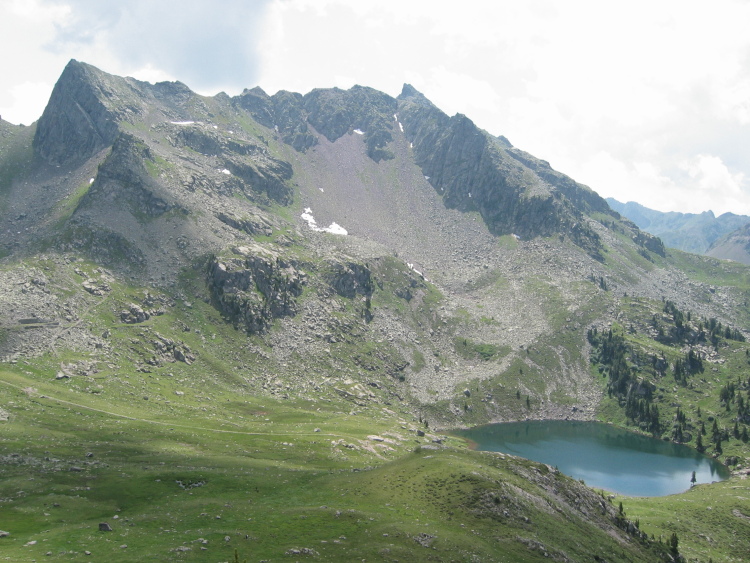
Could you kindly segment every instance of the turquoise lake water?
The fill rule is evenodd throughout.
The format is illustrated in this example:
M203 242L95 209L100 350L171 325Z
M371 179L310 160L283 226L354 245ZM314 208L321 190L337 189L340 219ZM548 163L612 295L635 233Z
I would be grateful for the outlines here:
M563 421L530 421L524 422L493 424L454 432L454 434L469 439L478 450L503 452L554 466L567 475L584 481L588 486L631 496L661 496L678 493L690 488L692 472L696 472L697 484L726 479L730 474L724 466L686 446L640 435L604 423Z

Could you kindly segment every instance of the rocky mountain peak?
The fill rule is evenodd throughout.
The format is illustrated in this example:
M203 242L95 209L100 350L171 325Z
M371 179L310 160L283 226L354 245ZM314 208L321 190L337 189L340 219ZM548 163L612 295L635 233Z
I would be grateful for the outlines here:
M402 88L401 92L397 98L399 101L403 101L408 100L414 103L419 103L426 106L433 106L432 102L429 101L424 95L411 85L407 83L405 83Z
M345 136L362 139L366 156L376 164L396 159L398 143L405 141L409 148L398 157L413 162L449 209L478 213L493 235L515 235L524 239L555 236L570 240L594 258L602 260L602 245L592 213L611 214L606 202L587 187L552 169L548 163L513 147L505 138L488 134L462 113L449 117L412 86L406 83L397 99L370 87L357 85L346 90L338 88L315 89L304 95L282 90L271 96L257 86L231 98L223 94L208 99L197 95L181 82L146 83L110 75L73 59L60 77L35 133L34 152L49 164L74 167L112 146L122 130L141 139L156 157L171 163L174 157L152 143L167 143L201 170L208 165L220 173L221 182L198 180L201 174L162 170L154 185L161 185L165 178L189 177L186 186L202 181L210 192L241 194L257 203L274 201L285 206L294 201L292 156L269 152L269 140L275 138L304 155L324 142L336 144ZM150 172L174 164L156 164L154 159Z
M39 121L34 141L35 152L50 164L59 165L81 161L112 144L118 129L118 117L111 100L116 93L108 77L118 83L125 79L109 77L91 65L71 60L65 68L54 88L48 104Z
M512 147L506 139L494 137L478 127L466 116L459 114L449 117L429 102L411 86L405 85L399 100L399 117L414 151L416 161L428 180L443 198L446 206L466 211L478 210L491 232L498 235L515 234L525 238L556 235L569 236L572 241L597 259L601 259L601 242L585 216L594 211L608 213L609 209L605 201L588 188L553 170L548 164Z

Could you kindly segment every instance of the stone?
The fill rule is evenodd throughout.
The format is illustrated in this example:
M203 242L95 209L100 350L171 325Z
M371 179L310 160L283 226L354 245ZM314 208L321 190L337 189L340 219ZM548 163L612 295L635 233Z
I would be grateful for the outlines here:
M285 555L297 555L318 556L319 552L311 548L293 548L286 551Z
M87 279L82 284L83 288L89 293L96 296L103 296L112 289L105 283L99 281L91 279Z
M415 541L423 547L427 547L427 548L431 547L432 543L436 538L436 536L429 534L425 533L421 533L413 537L414 541Z
M99 531L107 532L112 530L111 526L106 522L102 522L104 523L99 523L98 527Z
M150 314L144 311L141 307L136 304L130 304L128 310L120 312L120 317L121 321L127 324L135 324L144 322L150 318Z

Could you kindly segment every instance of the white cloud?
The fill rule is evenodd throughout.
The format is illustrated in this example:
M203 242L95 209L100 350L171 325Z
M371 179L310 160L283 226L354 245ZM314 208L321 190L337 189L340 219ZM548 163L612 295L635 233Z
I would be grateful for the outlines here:
M750 215L750 202L747 196L747 180L744 173L730 171L718 156L698 155L677 164L677 170L668 175L652 161L635 161L627 163L602 150L581 163L565 163L572 167L577 167L573 176L579 179L586 178L591 184L599 186L599 193L605 197L613 197L622 202L635 201L662 211L677 211L698 213L711 209L719 213L730 211L734 213Z
M745 174L740 172L732 173L718 156L701 154L683 163L683 167L692 181L688 188L693 197L707 203L710 207L715 206L738 213L750 213L750 208L747 204L747 198L742 188L747 186Z
M70 10L68 17L57 24L57 32L49 47L59 52L84 51L96 60L85 59L94 64L99 60L108 60L113 65L105 69L115 73L132 74L145 69L153 73L178 77L195 89L217 91L222 88L238 91L256 79L258 49L256 28L262 19L264 9L269 0L226 0L219 5L203 1L196 1L186 5L180 0L133 0L117 3L103 3L98 0L64 0ZM51 5L58 5L57 0L46 0Z
M53 85L45 82L22 82L11 86L1 99L0 114L6 121L28 125L37 120L40 116L49 99Z
M0 115L8 122L29 124L39 118L48 99L54 84L66 61L62 57L46 52L42 45L53 37L55 22L62 21L67 17L68 9L64 6L47 6L35 0L13 0L0 3L0 46L4 54L0 59L0 74L3 78L3 86L0 90Z

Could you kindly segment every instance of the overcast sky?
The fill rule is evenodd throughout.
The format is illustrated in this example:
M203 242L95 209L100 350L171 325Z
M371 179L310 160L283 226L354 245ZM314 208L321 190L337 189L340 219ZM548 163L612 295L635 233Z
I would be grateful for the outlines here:
M462 113L494 135L500 135L606 197L638 202L662 211L750 213L750 0L676 0L609 2L598 0L464 0L457 2L433 0L0 0L0 115L9 122L30 124L40 116L55 82L69 58L88 62L110 73L152 81L179 80L204 95L224 91L233 95L258 84L270 94L282 89L305 93L316 87L367 85L398 96L405 81L412 84L448 114Z

